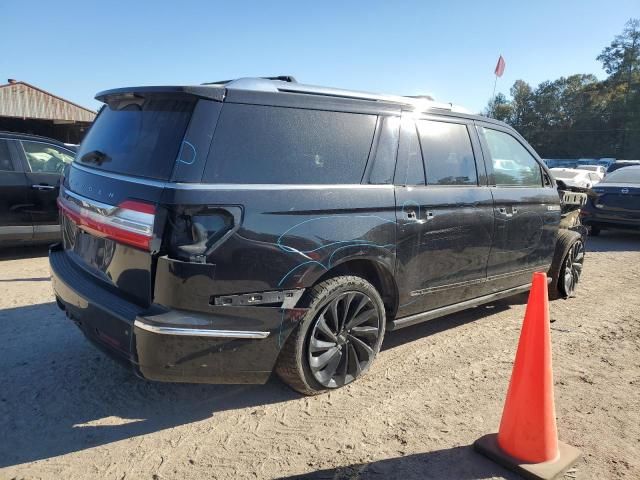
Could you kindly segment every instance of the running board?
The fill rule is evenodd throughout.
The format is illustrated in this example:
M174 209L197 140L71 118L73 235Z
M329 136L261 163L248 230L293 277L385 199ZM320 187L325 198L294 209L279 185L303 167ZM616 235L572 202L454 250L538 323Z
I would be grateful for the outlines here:
M455 304L393 320L387 324L387 330L392 331L434 319L484 304L507 297L528 291L531 287L531 283L472 299ZM547 279L549 284L551 279Z

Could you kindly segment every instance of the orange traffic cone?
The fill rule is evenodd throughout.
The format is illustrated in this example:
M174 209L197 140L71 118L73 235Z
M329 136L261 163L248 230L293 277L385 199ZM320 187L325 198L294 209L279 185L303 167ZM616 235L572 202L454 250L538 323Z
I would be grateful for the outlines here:
M580 456L580 452L575 448L558 441L555 415L547 284L546 273L533 273L533 280L505 404L498 434L485 435L474 443L474 448L503 466L519 473L526 478L537 479L550 479L555 478L571 466Z

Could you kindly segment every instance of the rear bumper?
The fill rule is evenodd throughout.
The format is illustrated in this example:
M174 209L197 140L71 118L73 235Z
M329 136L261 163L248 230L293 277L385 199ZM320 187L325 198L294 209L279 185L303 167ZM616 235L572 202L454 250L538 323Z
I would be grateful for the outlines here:
M596 226L602 228L627 228L636 229L640 228L640 216L626 214L617 215L605 212L601 212L590 208L589 210L585 211L581 219L582 223L587 226Z
M52 247L49 255L53 286L58 304L77 325L88 339L110 355L131 368L140 376L148 380L199 383L263 383L268 380L284 342L306 310L294 308L288 309L258 306L227 306L213 307L210 315L168 309L158 306L144 308L121 298L118 294L101 286L98 281L76 264L59 244Z

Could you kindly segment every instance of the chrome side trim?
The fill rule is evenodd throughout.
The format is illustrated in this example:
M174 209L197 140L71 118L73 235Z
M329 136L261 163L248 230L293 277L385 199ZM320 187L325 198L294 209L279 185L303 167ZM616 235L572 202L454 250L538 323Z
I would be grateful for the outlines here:
M200 336L212 338L260 339L263 339L269 336L270 332L262 331L248 331L226 330L219 330L195 328L171 327L158 326L149 324L136 319L134 322L134 326L146 331L158 334L166 335L187 336Z
M449 289L462 287L491 282L497 280L527 273L532 273L536 271L542 271L547 272L551 266L547 265L539 265L535 267L530 267L516 271L503 273L481 278L460 282L427 288L410 292L410 297L420 296L425 294L432 293Z
M33 234L33 226L0 226L0 235L12 235Z
M531 288L531 284L529 283L524 285L493 293L451 305L392 320L388 324L387 329L391 331L427 321L464 310L514 295L525 292Z
M57 233L61 231L61 225L59 224L55 224L53 225L34 225L34 233L38 234L41 233Z
M302 190L321 189L325 190L334 189L368 189L366 190L391 189L395 188L392 184L380 185L358 184L231 184L189 183L169 182L142 178L103 171L101 171L80 165L74 162L71 167L85 172L109 178L130 182L163 188L168 188L182 190Z

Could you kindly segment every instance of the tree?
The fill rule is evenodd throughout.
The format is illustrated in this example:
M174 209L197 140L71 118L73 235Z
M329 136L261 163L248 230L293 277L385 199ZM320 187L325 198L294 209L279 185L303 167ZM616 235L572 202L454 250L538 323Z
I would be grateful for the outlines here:
M633 72L640 72L640 20L636 19L631 19L626 24L622 34L616 36L609 46L605 48L597 58L598 61L602 62L604 70L610 75L615 77L620 76L628 76L633 74Z
M594 157L640 158L640 20L631 19L627 22L622 33L614 38L610 45L604 48L597 58L609 76L601 82L594 75L578 74L542 82L534 90L525 80L516 80L510 91L510 100L501 94L490 101L485 110L486 114L505 121L518 130L542 156L561 158Z
M485 110L484 114L489 117L505 122L509 122L512 114L512 108L511 104L503 93L498 93L489 103Z
M613 104L614 110L619 113L614 116L615 125L620 134L617 149L622 152L623 156L636 155L640 154L640 147L637 147L637 141L639 136L640 120L638 116L638 90L633 87L640 82L640 20L633 19L628 21L621 35L616 36L610 45L603 50L597 59L602 62L604 70L610 75L608 81L613 89L623 89L621 98Z

